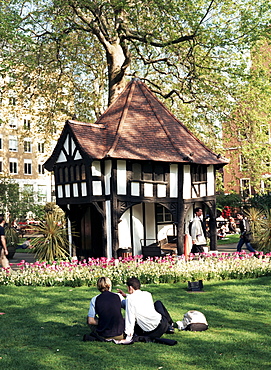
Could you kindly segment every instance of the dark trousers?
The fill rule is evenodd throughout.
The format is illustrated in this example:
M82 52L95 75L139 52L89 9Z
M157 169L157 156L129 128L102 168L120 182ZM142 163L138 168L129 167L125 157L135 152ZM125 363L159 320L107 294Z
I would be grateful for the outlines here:
M204 245L198 245L194 244L193 243L192 248L190 253L194 253L192 254L199 253L204 253L204 251L203 246L206 246Z
M154 338L160 338L163 334L167 332L169 325L173 325L173 321L169 314L167 310L161 301L155 301L154 306L156 311L162 315L161 320L158 326L153 330L149 332L146 332L141 329L137 323L135 327L134 331L136 335L141 336L146 336L153 339Z

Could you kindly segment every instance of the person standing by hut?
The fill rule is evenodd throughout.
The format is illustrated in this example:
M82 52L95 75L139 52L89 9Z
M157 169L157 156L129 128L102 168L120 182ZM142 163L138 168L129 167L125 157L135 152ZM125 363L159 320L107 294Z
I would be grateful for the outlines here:
M201 208L197 207L196 209L195 207L195 216L192 222L191 226L191 230L192 246L191 253L195 254L196 253L204 253L204 249L203 247L207 245L206 238L206 229L204 223L202 219L203 212Z
M3 215L0 215L0 262L3 268L8 269L6 268L10 268L9 262L7 258L8 252L8 250L6 244L5 231L4 227L5 223L5 220Z

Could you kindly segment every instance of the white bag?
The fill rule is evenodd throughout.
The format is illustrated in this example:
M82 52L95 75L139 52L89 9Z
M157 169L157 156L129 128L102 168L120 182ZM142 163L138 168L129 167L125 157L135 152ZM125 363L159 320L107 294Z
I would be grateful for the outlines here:
M197 330L201 331L204 330L208 329L208 323L204 314L198 311L188 311L184 316L182 321L178 321L176 322L179 330L190 330L191 323L192 324L201 324L203 325L198 325L199 328ZM194 325L194 329L191 330L196 330L195 327L196 329L197 325Z

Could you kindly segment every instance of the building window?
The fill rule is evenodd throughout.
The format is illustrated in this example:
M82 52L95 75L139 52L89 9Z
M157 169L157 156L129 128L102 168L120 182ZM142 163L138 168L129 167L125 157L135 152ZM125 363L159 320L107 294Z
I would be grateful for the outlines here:
M24 119L23 123L25 131L26 130L30 130L31 126L31 122L30 119Z
M270 126L266 124L260 126L260 130L262 137L261 141L262 143L266 143L270 144L271 140L270 130Z
M238 131L237 135L237 139L240 141L248 140L249 136L248 131L246 127L241 127L243 128L239 128Z
M9 105L11 105L15 106L16 104L16 98L14 97L9 97Z
M17 117L14 115L10 115L9 118L9 127L13 129L17 129Z
M248 198L251 194L250 179L240 179L241 194L244 199Z
M17 152L18 150L18 143L17 136L9 136L9 151Z
M3 171L3 158L0 158L0 173L4 172Z
M31 153L32 151L32 146L31 139L25 139L24 142L24 152L27 153Z
M33 174L32 173L32 161L30 160L24 160L24 174L29 175Z
M38 201L41 202L46 202L47 198L47 189L46 185L38 185Z
M42 164L38 164L38 173L40 174L44 174L45 172L44 165Z
M31 184L24 184L23 187L23 193L22 195L25 201L30 202L34 202L34 192L33 185Z
M4 149L3 148L3 139L1 134L0 136L0 150Z
M247 171L248 169L248 163L246 158L241 154L240 157L240 171Z
M38 145L38 152L40 153L44 153L45 151L45 147L44 143L39 142Z
M10 174L18 174L18 166L17 159L11 158L10 158L9 163L9 170Z
M191 165L191 177L192 183L202 183L207 182L207 166L205 165Z

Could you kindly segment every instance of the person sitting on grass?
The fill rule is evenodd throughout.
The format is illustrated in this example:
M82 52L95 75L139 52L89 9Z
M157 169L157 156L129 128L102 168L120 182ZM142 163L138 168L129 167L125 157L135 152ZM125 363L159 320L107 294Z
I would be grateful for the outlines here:
M147 337L151 340L152 339L160 338L164 333L173 334L174 332L173 322L167 310L160 300L153 303L152 295L149 292L140 290L141 285L139 280L135 277L132 277L127 279L128 295L126 295L122 290L118 290L126 299L125 329L126 336L125 343L133 341L134 333L136 336Z
M23 244L17 246L17 249L25 249L30 248L31 250L31 242L30 244L31 238L27 238L24 242Z
M83 339L84 341L93 340L90 336L94 333L98 334L99 337L109 340L110 339L115 339L120 340L124 338L124 319L121 312L123 298L120 294L111 292L112 285L111 280L107 277L100 277L97 282L97 288L101 293L91 299L90 306L87 318L87 322L91 329L92 329L92 333L89 335L85 334Z

